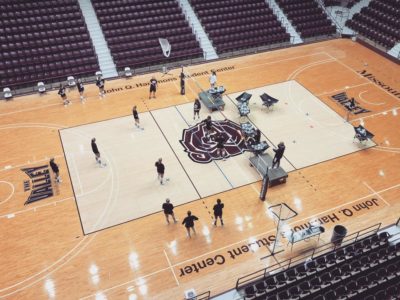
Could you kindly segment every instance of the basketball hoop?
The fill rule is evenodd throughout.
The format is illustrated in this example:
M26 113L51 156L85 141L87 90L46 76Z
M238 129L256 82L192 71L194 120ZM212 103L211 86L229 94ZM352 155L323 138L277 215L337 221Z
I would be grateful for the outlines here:
M160 38L158 39L163 52L163 55L168 58L170 56L171 52L171 46L168 40L163 38Z
M164 57L169 58L171 53L171 46L168 40L164 38L159 38L159 43L161 47ZM167 67L165 64L164 65L162 68L162 70L163 76L168 74L168 75L172 75L173 74L169 74Z

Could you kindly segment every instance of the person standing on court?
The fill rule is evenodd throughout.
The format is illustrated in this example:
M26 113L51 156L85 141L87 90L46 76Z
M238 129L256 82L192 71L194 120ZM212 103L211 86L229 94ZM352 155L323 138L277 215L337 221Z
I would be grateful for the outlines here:
M212 89L216 87L217 79L216 72L213 70L211 70L211 75L209 79L210 84L210 88Z
M96 143L96 139L94 138L92 138L91 143L92 150L95 155L96 162L98 163L100 167L105 167L106 165L106 163L102 163L101 160L100 152L99 151Z
M153 75L150 81L150 89L149 98L150 100L153 95L153 98L156 98L155 94L156 94L157 87L158 83L154 76Z
M57 183L61 183L62 181L60 176L59 175L59 169L58 165L54 162L54 158L51 158L49 163L52 170L55 175L55 180Z
M200 117L199 113L201 108L201 104L199 100L199 99L196 98L194 102L194 113L193 120L195 120L196 114L199 120L200 118Z
M144 128L140 126L140 121L137 110L137 106L135 106L137 105L133 106L132 112L133 118L134 116L135 126L139 129L144 130Z
M159 158L157 162L155 163L156 169L157 167L158 180L160 180L160 184L162 185L164 184L163 181L164 176L165 168L164 164L162 162L162 158Z
M68 105L69 103L70 105L70 100L67 99L66 91L65 87L61 84L60 84L58 93L61 97L63 101L64 106Z
M283 156L283 154L285 150L285 146L283 142L280 142L277 149L273 149L273 150L275 153L275 155L272 162L272 168L279 168L280 164L280 161Z
M78 91L80 95L81 104L82 102L83 104L85 100L84 93L84 86L81 79L78 79L77 84Z
M223 159L225 161L227 156L228 156L227 152L224 145L225 143L225 137L223 133L219 132L215 135L214 139L216 143L217 141L217 147L216 145L217 151L217 155Z
M206 134L206 138L209 140L211 139L212 127L212 122L210 114L205 120L202 121L205 123Z
M182 223L185 227L186 228L188 237L191 238L190 229L192 229L193 233L196 234L196 232L194 226L194 221L197 221L198 219L197 217L191 214L191 211L188 211L187 213L187 217L185 217Z
M170 224L169 220L169 216L172 216L174 223L177 223L177 220L175 218L174 213L173 211L174 207L172 203L170 203L170 199L167 198L165 203L163 203L162 208L163 209L167 224Z
M101 98L105 97L105 93L104 89L105 85L105 81L101 75L99 75L96 80L96 85L99 89L99 95Z
M216 227L218 218L220 219L221 225L222 227L224 224L222 218L223 211L224 205L219 198L218 200L217 198L217 202L214 206L213 209L214 213L214 217L215 221L214 222L214 227L215 225Z

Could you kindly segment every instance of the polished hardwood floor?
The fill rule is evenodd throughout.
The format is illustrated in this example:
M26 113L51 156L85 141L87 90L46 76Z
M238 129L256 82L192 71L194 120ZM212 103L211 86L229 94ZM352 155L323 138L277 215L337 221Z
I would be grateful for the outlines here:
M94 85L86 85L86 104L81 104L76 90L68 93L73 105L64 108L55 90L42 95L29 95L0 103L0 241L0 299L183 299L185 290L193 288L198 292L211 291L212 296L233 288L239 277L294 255L316 245L314 241L295 245L292 252L288 249L274 258L259 260L270 252L265 246L274 240L275 223L267 212L269 206L284 202L297 211L299 215L290 221L290 226L300 226L315 217L323 220L326 231L321 237L320 244L329 242L333 227L338 224L344 225L351 233L380 222L384 227L395 222L400 215L400 120L399 116L400 98L399 66L361 45L350 40L340 39L186 67L186 71L193 77L187 81L187 95L179 95L179 70L171 70L172 76L150 74L106 82L107 96L101 101ZM355 125L361 123L374 134L376 146L291 172L286 183L269 189L267 201L263 202L258 199L261 181L176 207L175 212L180 221L190 209L199 217L196 227L198 234L189 239L180 223L167 225L161 212L87 235L83 233L59 133L61 129L129 115L134 104L141 113L193 101L200 86L208 87L208 73L212 69L217 69L218 81L231 93L242 91L289 80L296 80L342 117ZM21 169L47 164L50 157L54 157L61 170L62 184L53 184L54 196L24 206L30 191L24 191L24 181L29 178ZM347 116L345 109L332 100L331 96L345 91L371 112ZM209 211L218 197L225 203L224 227L213 227ZM156 99L148 99L148 82L153 75L160 81Z

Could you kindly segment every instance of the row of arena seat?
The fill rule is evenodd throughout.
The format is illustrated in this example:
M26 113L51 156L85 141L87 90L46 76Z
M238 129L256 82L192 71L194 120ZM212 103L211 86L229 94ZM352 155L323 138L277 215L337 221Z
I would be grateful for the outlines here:
M352 19L347 21L346 25L357 32L388 49L392 48L397 43L400 41L400 22L399 18L400 10L400 0L389 0L385 1L379 0L372 0L368 7L363 8L359 13L354 15Z
M98 3L102 2L97 0L92 2L96 10L96 15L101 16L112 14L130 14L132 19L133 18L144 16L161 16L167 14L171 14L180 13L181 11L177 3L169 0L164 0L169 3L168 7L161 3L157 2L156 5L158 5L157 7L152 9L148 10L139 9L140 6L133 5L129 6L120 6L118 7L114 5L110 7L99 6Z
M250 300L272 299L276 300L303 299L327 300L342 299L365 299L367 295L382 294L381 290L390 288L390 294L394 297L400 296L398 285L400 277L400 244L396 245L389 243L389 235L383 231L379 236L375 234L351 244L317 257L304 263L276 273L268 275L263 279L246 286L242 291L244 295L243 299Z
M289 42L290 36L283 27L264 0L257 0L250 3L243 3L242 1L232 0L199 1L191 0L191 5L209 36L218 53L268 45L274 43Z
M343 2L342 0L324 0L324 5L327 6L342 6ZM352 7L356 4L362 0L348 0L346 4L345 2L347 8L351 8Z
M159 1L137 0L114 0L112 1L103 1L98 3L97 6L103 8L122 7L126 7L134 5L138 10L147 10L171 7L175 6L171 3L173 2L163 1Z
M64 78L68 75L93 75L99 68L95 52L88 33L78 2L74 0L49 0L39 1L28 0L20 2L3 2L0 14L0 40L1 44L0 59L0 87L8 86L14 88L22 87L35 84L39 81L54 82Z
M318 4L313 0L277 0L277 2L288 18L299 33L302 38L306 38L318 36L323 35L328 35L336 33L336 27L331 23L326 14ZM325 25L314 27L310 24L317 21L322 21L326 22Z
M115 18L110 18L106 20L113 20L111 21L106 21L102 22L102 24L103 28L107 29L124 28L128 26L144 26L156 24L176 21L177 19L180 20L180 14L173 14L169 15L152 17L140 18L136 18L132 20L126 21L121 21L121 17ZM114 17L112 16L106 16L109 17Z

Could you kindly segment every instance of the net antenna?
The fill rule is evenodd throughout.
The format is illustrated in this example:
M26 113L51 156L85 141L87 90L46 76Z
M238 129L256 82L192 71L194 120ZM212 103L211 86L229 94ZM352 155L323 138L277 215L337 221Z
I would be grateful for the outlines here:
M158 40L162 50L163 54L165 58L169 58L171 53L171 45L167 39L163 38L159 38ZM166 64L164 64L162 68L162 71L163 75L161 76L167 75L171 75L173 74L169 74Z
M287 225L288 221L297 216L299 214L291 208L285 203L281 203L268 207L268 212L272 217L274 221L276 226L276 230L275 241L272 245L271 254L272 255L276 254L276 245L281 246L280 242L281 238L284 234L285 231L291 230L289 226ZM266 258L265 256L260 259ZM278 251L280 252L284 250Z

